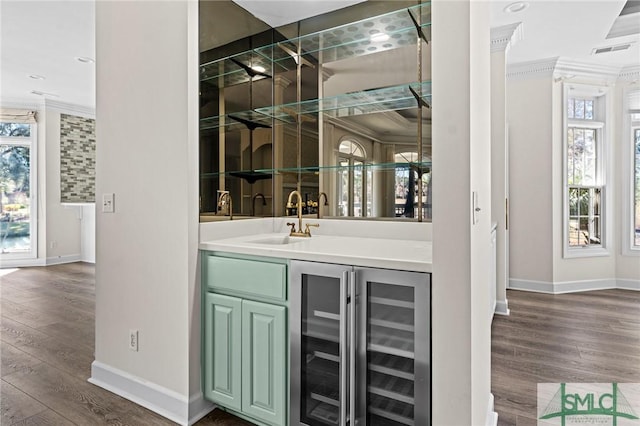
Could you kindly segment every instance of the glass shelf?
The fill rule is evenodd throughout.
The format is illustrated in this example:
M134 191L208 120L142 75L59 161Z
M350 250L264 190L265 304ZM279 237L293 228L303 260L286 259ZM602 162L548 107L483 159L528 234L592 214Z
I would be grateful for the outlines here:
M269 169L244 170L206 173L200 175L201 179L216 179L222 175L241 178L245 175L268 176L292 174L301 175L304 180L304 176L311 176L315 177L321 173L332 173L337 171L346 169L348 167L336 165L336 166L279 168ZM394 171L398 169L404 170L413 169L428 173L431 168L431 162L397 162L387 163L365 164L362 166L353 166L352 168L360 167L368 170L379 171Z
M336 118L414 108L418 107L418 102L431 106L431 81L424 81L420 83L413 83L348 93L326 98L260 108L253 110L206 118L200 120L200 130L206 130L224 127L229 130L247 128L240 121L244 120L254 122L257 127L270 127L274 119L273 125L285 123L294 123L299 119L304 120L322 113L330 117Z
M200 79L214 85L227 86L248 82L252 78L242 67L230 60L232 58L251 68L262 67L268 73L295 69L299 60L297 57L298 45L304 59L312 56L313 62L324 63L361 56L417 44L417 22L421 23L419 27L425 39L430 39L431 13L430 2L418 5L339 26L257 48L228 57L202 64L200 68ZM256 76L254 80L266 77Z
M243 124L243 121L255 123L257 127L261 127L270 128L272 125L272 116L253 110L227 114L223 116L216 116L204 118L200 120L200 130L208 130L223 127L227 130L242 130L247 128L247 125Z

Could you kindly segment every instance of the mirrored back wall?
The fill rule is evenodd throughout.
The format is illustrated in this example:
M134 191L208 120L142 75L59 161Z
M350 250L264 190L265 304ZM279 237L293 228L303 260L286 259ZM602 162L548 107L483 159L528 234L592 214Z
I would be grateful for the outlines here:
M428 5L418 5L414 2L375 1L368 2L276 29L267 29L201 52L200 125L200 202L201 222L294 214L295 209L287 208L287 196L296 189L301 195L303 214L330 217L376 218L405 220L417 217L420 200L422 217L429 221L431 200L430 48L418 35L417 28L428 34ZM422 154L418 154L418 126L421 130ZM201 16L201 25L216 25ZM423 78L417 77L418 61L423 71ZM388 35L391 42L378 34Z

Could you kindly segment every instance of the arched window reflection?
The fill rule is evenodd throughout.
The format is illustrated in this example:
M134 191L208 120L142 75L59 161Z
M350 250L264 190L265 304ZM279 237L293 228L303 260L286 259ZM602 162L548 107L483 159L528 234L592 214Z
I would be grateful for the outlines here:
M366 153L362 146L353 140L342 140L338 146L337 165L337 192L338 198L336 201L338 216L352 216L359 217L371 215L372 183L371 169L366 167Z

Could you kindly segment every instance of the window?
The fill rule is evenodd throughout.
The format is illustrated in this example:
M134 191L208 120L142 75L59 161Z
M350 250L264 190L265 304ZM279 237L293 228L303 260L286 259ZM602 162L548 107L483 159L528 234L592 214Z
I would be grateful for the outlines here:
M607 254L605 240L605 200L606 196L605 181L605 168L604 123L605 99L602 90L571 87L567 92L566 111L564 183L565 187L565 257L586 256ZM575 95L574 92L581 92L585 94Z
M353 216L358 217L371 216L372 184L372 172L370 167L366 167L366 157L364 149L356 142L349 140L343 140L339 145L338 149L337 188L338 199L337 204L337 216Z
M568 103L568 111L567 111L569 119L578 119L593 120L593 116L594 112L593 108L594 104L594 99L587 99L569 98Z
M568 174L567 178L569 195L569 247L601 245L601 218L600 211L602 187L597 183L601 181L598 176L599 154L599 148L597 142L596 129L569 127L567 138L567 164Z
M13 122L0 122L0 251L2 259L32 258L36 256L35 238L36 234L36 221L31 219L35 218L34 186L34 152L33 145L35 125L31 123Z
M633 193L634 199L633 240L633 248L640 249L640 117L638 117L638 121L633 129L633 137L634 145L633 143L634 155L634 189ZM640 116L640 114L636 115Z
M631 254L640 255L640 89L636 87L626 92L625 109L627 112L625 125L626 131L629 136L628 143L625 147L625 151L630 154L629 156L631 160L627 167L631 169L626 174L626 181L629 185L630 191L624 190L628 195L625 207L629 218L625 220L625 234L623 250L624 254Z

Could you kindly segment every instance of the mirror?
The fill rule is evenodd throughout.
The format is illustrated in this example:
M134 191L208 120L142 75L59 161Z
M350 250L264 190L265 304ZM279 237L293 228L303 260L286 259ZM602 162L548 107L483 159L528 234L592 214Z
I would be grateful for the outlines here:
M418 62L423 82L430 82L430 47L424 41L417 43L419 27L428 41L430 14L428 6L418 6L412 1L378 1L367 2L275 29L271 29L234 4L225 2L201 2L200 175L201 221L227 220L244 218L287 215L295 212L286 208L287 195L297 189L303 197L303 214L326 217L413 220L420 215L430 221L431 136L430 83L418 83ZM248 34L233 33L234 40L220 38L212 42L210 33L215 28L222 32L230 25L236 32L241 20ZM231 7L236 15L235 22L220 20L233 15L221 13L220 7ZM422 135L422 155L418 154L419 128Z

